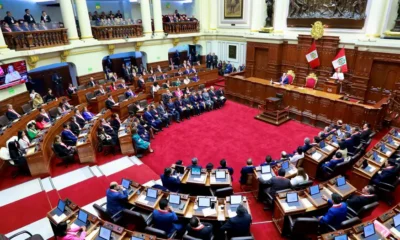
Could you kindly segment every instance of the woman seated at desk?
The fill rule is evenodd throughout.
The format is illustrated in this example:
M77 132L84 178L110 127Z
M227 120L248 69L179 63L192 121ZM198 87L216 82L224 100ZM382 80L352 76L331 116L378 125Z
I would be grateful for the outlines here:
M71 226L68 226L67 222L61 222L58 226L58 230L57 232L59 233L57 237L58 240L84 240L86 236L86 228L85 226L79 227L78 226L71 228ZM79 231L80 233L78 237L78 235Z
M34 109L35 109L42 105L44 102L41 96L37 93L36 93L32 103Z
M14 164L21 168L22 169L28 174L29 174L29 169L27 165L27 161L24 155L25 155L20 149L18 142L16 140L14 141L10 141L8 144L8 148L10 157L13 162L14 160Z
M27 133L27 134L30 140L32 140L36 138L39 133L40 132L36 129L35 125L35 121L32 121L28 122L26 129Z
M96 115L88 111L87 107L84 107L82 114L82 115L86 121L91 121L95 116Z
M29 138L28 138L23 130L19 130L21 131L18 131L18 141L20 150L25 153L27 148L29 148L31 144L30 145L30 141Z
M57 107L58 113L59 115L63 115L67 113L68 111L65 107L63 103L59 103L58 108Z
M53 146L54 147L54 151L61 157L66 157L74 154L76 150L75 149L74 147L70 146L68 146L62 142L61 137L62 136L57 135L55 138Z
M43 116L41 115L39 115L36 119L36 125L37 129L44 130L42 129L48 128L52 125L51 124L45 121Z
M178 98L183 96L183 94L182 90L180 90L179 86L176 91L174 93L175 97L177 97Z
M305 172L303 168L299 167L297 170L297 174L296 177L292 178L290 181L292 186L295 186L300 184L309 180L309 178L307 174Z
M53 95L52 90L53 89L49 88L46 96L45 97L45 102L49 102L58 99Z
M133 140L137 150L147 150L151 153L154 152L152 148L151 150L150 142L145 141L141 138L137 132L137 128L132 128L132 138Z

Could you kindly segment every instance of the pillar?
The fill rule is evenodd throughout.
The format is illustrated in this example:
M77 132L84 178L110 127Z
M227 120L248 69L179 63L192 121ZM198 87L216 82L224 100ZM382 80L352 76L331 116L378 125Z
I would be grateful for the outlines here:
M274 32L281 33L286 29L287 25L287 19L289 8L289 1L274 1L274 9L273 24Z
M215 30L217 29L218 9L217 11L218 7L217 4L219 4L219 1L211 0L209 0L209 20L210 18L209 26L209 30Z
M4 37L2 32L0 32L0 51L8 48L7 47L7 46L5 42Z
M263 27L265 23L266 7L265 0L252 0L252 9L251 14L252 12L251 19L251 32L259 32L262 27Z
M147 35L152 33L151 22L150 5L149 0L141 0L140 4L141 10L142 20L143 32L146 36Z
M67 1L60 1L60 6L64 27L68 29L67 31L69 40L79 40L77 29L75 21L75 18L71 1L69 0L65 0Z
M81 35L81 39L91 39L93 38L90 21L88 14L88 10L86 0L76 0L75 2L76 4L77 12L79 23L80 31Z
M366 25L366 36L369 37L380 37L383 28L384 20L387 8L388 1L386 0L382 0L378 1L370 1L369 4L371 4L369 13L368 14L368 21Z
M162 15L161 0L153 0L153 10L154 28L154 32L157 33L162 33L164 32L163 29Z

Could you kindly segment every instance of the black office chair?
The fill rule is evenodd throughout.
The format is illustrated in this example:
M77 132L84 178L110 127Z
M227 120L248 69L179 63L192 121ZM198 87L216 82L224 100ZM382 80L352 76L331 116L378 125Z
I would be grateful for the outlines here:
M290 237L292 239L298 239L305 238L310 235L318 235L319 229L319 220L315 218L301 217L295 218L292 216L288 216L289 221Z
M85 94L87 102L89 102L94 96L94 94L90 92L89 92Z
M97 204L93 204L93 207L97 213L97 214L102 220L114 223L118 223L121 217L121 211L113 215L110 215L103 206L107 205L104 203L100 205Z
M8 125L9 125L10 121L9 120L6 116L7 115L4 115L0 116L0 127L4 127Z
M254 240L254 237L252 236L242 236L240 237L233 237L229 239L231 240Z
M347 162L349 162L349 166L353 166L361 157L363 155L364 155L365 149L363 148L364 150L363 150L352 156L351 156L349 161Z
M198 90L202 90L201 91L205 88L205 84L201 84L198 86Z
M267 191L270 189L266 188L263 191L265 197L264 201L263 201L265 205L264 210L273 210L274 204L275 196L273 196ZM276 194L279 194L289 192L293 190L291 189L285 189L283 190L277 191Z
M113 145L109 143L103 143L103 142L99 136L98 137L98 149L97 147L98 152L103 152L103 155L106 156L110 153L112 153L114 156L116 152L115 149L116 145Z
M67 156L60 156L54 149L54 145L51 145L51 148L52 150L55 154L57 158L61 160L61 162L56 165L60 166L58 165L64 165L66 169L68 167L68 163L72 163L74 160L74 156L75 155L71 154Z
M377 197L378 195L380 199L384 201L390 206L392 205L395 198L394 199L394 194L396 191L397 186L400 184L400 177L398 177L392 184L383 182L380 182L377 186L376 184L375 188L377 192Z
M337 229L331 225L327 224L325 224L321 225L321 234L324 233L336 231L342 229L346 229L361 223L361 219L357 217L352 217L354 218L351 218L342 222L339 229Z
M154 235L158 238L165 239L174 239L177 233L177 231L174 231L170 237L168 237L168 233L167 233L164 231L163 230L152 227L147 227L144 229L145 233L147 233L153 235Z
M57 118L59 114L58 109L57 107L54 107L49 110L49 114L51 118L55 119Z
M186 234L184 234L182 239L185 240L201 240L203 239L193 237L187 234L187 232L184 233ZM210 240L214 240L214 236L212 235L210 239Z
M225 198L225 197L233 195L233 188L231 187L224 187L226 188L221 188L214 190L210 188L210 192L212 196L215 196L219 198Z
M152 221L152 213L142 212L137 212L135 208L132 210L125 209L121 211L121 216L118 221L118 224L122 226L131 230L142 231L146 228L149 227ZM133 224L134 228L130 229Z
M345 161L343 162L338 164L332 169L328 167L324 168L326 169L325 175L324 173L323 179L330 179L337 176L342 175L342 176L346 176L346 171L351 168L349 161Z
M125 95L122 94L118 96L118 102L121 102L125 100L126 99Z
M32 235L31 233L25 230L19 231L21 232L16 233L9 237L4 236L6 235L0 234L0 239L5 240L10 240L23 234L26 234L30 237L25 238L25 240L44 240L44 239L41 235L37 234Z
M246 182L244 184L240 183L240 187L242 191L251 191L252 183L254 179L253 180L253 175L252 173L248 173L246 176Z
M309 181L305 181L293 187L292 188L297 191L298 190L306 189L307 188L313 185L313 181L311 180L307 180Z
M348 211L347 212L347 216L350 218L357 217L361 219L365 218L366 217L371 215L373 211L379 204L377 201L370 204L363 206L360 210L356 212L356 211L349 207L347 207Z
M106 83L106 80L102 79L104 80L99 80L98 83L100 85L102 85Z
M28 113L32 110L32 108L30 104L23 104L21 107L23 111L25 114Z

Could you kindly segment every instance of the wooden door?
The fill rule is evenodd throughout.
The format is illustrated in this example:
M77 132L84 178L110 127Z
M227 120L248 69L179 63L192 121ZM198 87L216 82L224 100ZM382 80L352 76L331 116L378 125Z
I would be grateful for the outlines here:
M268 59L268 49L264 48L256 48L255 51L255 62L254 77L256 77L266 79L267 77Z

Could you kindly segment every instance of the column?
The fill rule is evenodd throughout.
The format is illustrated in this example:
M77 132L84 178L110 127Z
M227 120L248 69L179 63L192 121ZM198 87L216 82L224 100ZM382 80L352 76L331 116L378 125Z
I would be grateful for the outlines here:
M274 11L273 22L274 32L281 33L286 29L287 25L287 19L289 8L289 1L275 1L274 4Z
M153 10L154 28L154 32L157 33L162 33L164 32L163 29L162 15L161 0L153 0Z
M86 0L79 0L75 1L76 5L78 18L79 22L80 31L81 35L81 39L91 39L93 38L90 21L88 14L88 10Z
M65 1L60 1L60 7L62 15L63 23L64 23L64 27L68 29L67 31L69 40L79 40L77 29L75 21L75 18L71 1L69 0Z
M140 6L141 8L142 22L144 36L152 33L151 24L151 20L150 7L149 0L141 0Z
M209 30L215 30L217 29L218 9L217 3L218 5L220 1L210 0L209 1L209 14L210 12L209 19L210 19L209 26Z
M0 32L0 51L8 48L7 47L7 46L5 42L4 37L2 32Z
M199 21L200 26L200 30L203 32L208 30L209 28L209 10L208 12L209 6L209 2L205 0L195 0L194 3L194 9L193 14Z
M252 0L252 9L251 14L252 12L251 21L251 32L258 32L264 26L265 22L265 17L261 17L264 16L265 16L266 10L265 0Z
M368 14L368 21L366 25L366 36L369 37L380 37L382 30L384 22L385 13L387 8L388 1L386 0L381 0L379 1L370 1L369 4L371 4L369 13Z

